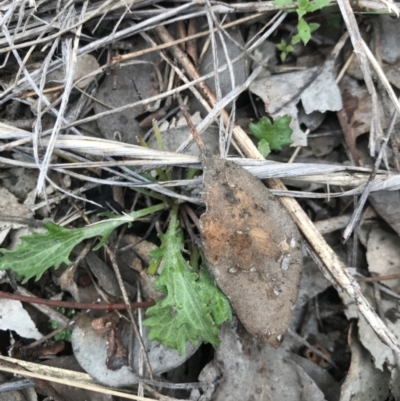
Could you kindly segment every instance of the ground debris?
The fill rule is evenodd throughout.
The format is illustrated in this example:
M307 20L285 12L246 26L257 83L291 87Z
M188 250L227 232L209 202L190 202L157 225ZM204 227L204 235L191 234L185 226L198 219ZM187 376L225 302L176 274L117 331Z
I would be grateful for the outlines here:
M280 345L290 321L293 306L297 298L302 266L302 256L300 244L300 236L296 226L279 202L263 184L246 171L233 163L214 157L208 157L204 166L204 199L207 205L207 212L201 217L202 233L205 253L217 284L229 299L238 317L249 332L276 347Z

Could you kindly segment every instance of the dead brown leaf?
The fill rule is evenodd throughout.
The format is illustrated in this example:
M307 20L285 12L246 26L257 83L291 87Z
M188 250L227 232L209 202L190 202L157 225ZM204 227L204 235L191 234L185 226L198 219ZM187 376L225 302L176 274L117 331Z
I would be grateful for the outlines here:
M372 104L370 95L366 87L351 77L345 76L340 85L343 102L343 109L337 113L338 118L343 131L344 136L346 143L356 165L363 165L360 153L357 147L357 138L361 135L371 131ZM384 118L384 111L380 103L378 112L381 117L382 129L386 129L390 122ZM391 108L388 112L392 113Z
M295 224L280 203L263 184L244 169L231 162L215 157L207 157L204 163L204 199L207 205L207 211L201 218L201 225L205 254L218 285L229 299L238 317L249 332L276 347L280 345L291 318L292 308L297 298L302 266L302 256L300 246L300 235Z
M356 144L357 137L369 131L370 130L372 110L372 105L369 94L366 88L353 79L345 76L340 86L342 92L343 104L343 109L337 113L339 121L341 125L347 145L356 165L360 165L360 156Z

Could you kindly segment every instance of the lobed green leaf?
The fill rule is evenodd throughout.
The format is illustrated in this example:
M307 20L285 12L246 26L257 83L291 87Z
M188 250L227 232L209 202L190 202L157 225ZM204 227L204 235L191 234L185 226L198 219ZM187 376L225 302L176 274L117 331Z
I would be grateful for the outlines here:
M306 10L310 3L309 4L309 0L298 0L298 8L302 10Z
M163 237L164 267L160 275L155 282L156 289L167 296L147 311L143 325L150 328L148 338L159 342L166 347L177 349L181 355L185 353L187 341L197 346L200 338L216 346L220 343L219 334L219 327L222 323L231 319L232 315L231 308L228 300L215 285L209 275L202 269L198 274L182 256L183 236L178 220L173 217L166 233ZM153 256L160 256L156 251Z
M287 116L281 116L276 118L272 124L268 117L261 118L258 123L254 124L252 123L248 126L251 132L259 141L259 149L262 154L268 154L269 149L277 151L281 150L285 146L292 144L291 138L292 130L290 127L291 117Z
M265 139L261 139L259 142L258 146L258 150L259 150L263 157L267 157L270 154L271 150L270 146L267 140ZM287 53L283 51L282 55L285 54L285 59Z
M305 45L307 44L311 37L311 31L310 27L306 21L302 18L300 18L297 27L298 31L298 35Z
M160 204L135 212L130 215L118 216L113 215L114 218L80 228L74 228L70 229L62 227L48 221L44 225L47 230L45 233L35 233L21 238L21 244L12 250L4 249L0 249L0 270L4 270L9 269L15 273L17 277L25 282L34 277L38 280L46 270L53 266L57 268L63 263L70 265L69 256L74 247L84 240L98 236L102 237L101 241L94 249L100 248L108 239L113 230L125 223L131 223L134 219L154 212L160 210L165 209L166 205Z

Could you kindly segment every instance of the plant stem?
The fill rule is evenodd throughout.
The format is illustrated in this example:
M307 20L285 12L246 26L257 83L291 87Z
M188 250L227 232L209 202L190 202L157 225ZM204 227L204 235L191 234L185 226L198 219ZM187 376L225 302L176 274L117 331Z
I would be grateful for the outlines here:
M150 214L152 214L165 209L169 207L167 204L161 203L163 204L154 205L150 207L133 212L128 215L134 219L136 219L144 217Z
M71 302L39 298L27 296L0 291L0 298L4 298L8 299L17 300L24 302L36 304L42 304L55 307L71 308L76 309L82 309L105 310L125 310L127 306L123 303L107 304L96 304L75 302ZM139 308L146 308L155 305L155 301L149 300L150 301L136 302L132 302L130 306L134 309Z

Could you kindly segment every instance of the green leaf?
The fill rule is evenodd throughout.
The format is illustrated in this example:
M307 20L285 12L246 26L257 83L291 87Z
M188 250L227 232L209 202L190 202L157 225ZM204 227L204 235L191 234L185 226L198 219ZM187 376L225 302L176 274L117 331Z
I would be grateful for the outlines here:
M57 268L63 263L70 265L69 256L74 247L84 240L101 235L102 239L95 249L99 248L106 242L112 231L121 225L126 223L130 223L135 219L166 208L166 205L160 204L149 208L134 212L129 215L119 216L115 218L101 221L97 223L80 228L68 229L47 221L44 225L47 230L45 233L33 233L32 235L21 237L21 243L14 250L0 249L0 254L4 254L0 259L0 270L10 269L15 273L17 277L25 282L35 276L37 281L46 270L53 266Z
M258 149L264 158L270 154L271 150L269 143L264 139L263 139L259 142L258 147ZM285 56L286 58L286 54L285 52ZM284 54L283 52L282 54Z
M310 3L309 4L309 0L298 0L298 8L304 10L306 10Z
M71 342L72 334L72 333L69 329L65 329L53 336L56 341L64 341ZM65 316L71 319L78 315L78 311L74 309L71 309L65 310L65 308L59 307L55 309L61 313ZM54 320L50 319L49 324L52 330L55 330L59 328L60 324Z
M194 345L198 345L199 337L217 347L220 342L219 335L219 327L223 322L231 320L232 314L229 302L219 289L214 285L213 281L203 268L198 274L182 256L183 240L183 234L175 214L173 214L167 232L163 236L164 266L162 272L155 282L156 289L167 296L163 299L158 301L156 305L147 310L143 325L150 328L148 338L159 342L164 346L178 350L181 355L185 353L187 341L189 341ZM158 253L153 255L159 257Z
M281 51L280 57L282 62L284 62L286 58L288 53L293 51L294 49L292 45L287 43L283 38L280 43L276 45L277 49ZM269 152L268 150L268 152L267 155Z
M297 9L296 11L298 15L299 19L300 20L307 12L305 10L301 9Z
M283 63L286 59L288 53L284 51L282 51L280 55L281 60ZM266 157L266 155L263 156ZM261 150L260 152L262 153Z
M313 0L309 5L306 10L308 12L313 12L322 9L329 4L330 0Z
M198 284L202 289L203 296L204 296L208 303L209 309L211 316L218 328L224 323L232 319L232 310L229 301L226 297L216 286L213 278L207 267L203 267L199 273L199 277ZM218 337L218 343L212 345L217 345L221 342Z
M291 43L294 45L300 42L301 40L300 36L298 35L300 34L297 34L293 36L291 40Z
M309 23L310 31L311 33L317 30L320 26L320 24L316 23Z
M306 21L302 18L300 18L300 19L297 26L298 31L298 35L305 45L307 44L311 37L311 32L310 27Z
M269 149L277 151L282 150L283 147L291 144L292 142L290 138L292 133L292 129L290 127L291 117L287 116L281 116L277 117L273 123L266 117L261 118L258 123L249 125L249 128L252 134L258 139L263 150L267 150L265 141L269 144ZM265 142L261 142L264 140Z
M280 43L276 45L277 49L281 51L285 51L288 45L287 44L285 40L283 38Z

